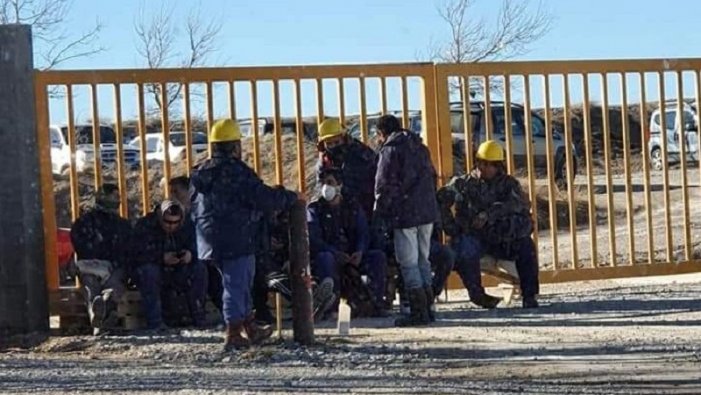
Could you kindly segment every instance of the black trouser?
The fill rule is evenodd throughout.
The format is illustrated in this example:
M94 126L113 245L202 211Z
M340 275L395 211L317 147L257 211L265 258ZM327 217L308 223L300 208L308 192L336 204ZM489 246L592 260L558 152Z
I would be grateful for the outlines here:
M212 260L205 261L207 269L208 282L207 289L207 293L215 306L222 313L223 303L223 289L222 274L220 270Z

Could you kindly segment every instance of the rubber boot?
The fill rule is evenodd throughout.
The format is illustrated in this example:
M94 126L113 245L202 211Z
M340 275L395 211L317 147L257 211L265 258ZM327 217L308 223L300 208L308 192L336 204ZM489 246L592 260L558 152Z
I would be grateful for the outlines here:
M241 335L244 330L243 322L237 322L235 323L230 323L226 325L226 336L225 340L224 351L227 352L234 350L244 349L250 346L250 341Z
M425 286L424 289L426 297L427 303L427 314L430 322L436 322L435 313L435 297L432 286Z
M244 322L244 328L250 343L254 345L259 344L266 339L268 339L272 335L273 331L272 327L270 325L258 326L255 320L255 317L252 313Z
M428 304L426 298L426 294L423 288L414 288L407 290L410 307L410 314L399 318L395 320L395 326L398 327L421 326L429 324L430 321L428 315Z

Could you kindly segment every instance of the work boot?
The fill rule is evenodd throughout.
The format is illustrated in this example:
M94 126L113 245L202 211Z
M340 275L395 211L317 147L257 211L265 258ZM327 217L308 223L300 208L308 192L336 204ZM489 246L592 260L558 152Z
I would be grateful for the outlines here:
M472 303L480 307L487 309L492 309L496 307L501 301L501 299L487 294L483 292L479 297L475 298L471 298Z
M241 322L232 323L226 324L226 335L224 349L225 352L236 350L244 349L250 346L250 340L242 336L242 332L244 331L243 322L239 321Z
M407 290L410 307L410 314L402 317L395 320L395 326L398 327L421 326L429 324L430 322L428 315L428 305L425 292L423 288L415 288Z
M539 307L539 305L535 297L531 296L529 297L524 297L522 301L522 307L525 309L534 309Z
M272 327L269 325L258 326L255 321L255 317L252 313L243 323L244 329L251 344L255 345L259 344L264 340L268 338L272 335L273 331Z
M424 289L427 301L427 313L430 322L436 322L435 313L436 309L435 304L435 296L433 292L433 288L430 286L424 286Z

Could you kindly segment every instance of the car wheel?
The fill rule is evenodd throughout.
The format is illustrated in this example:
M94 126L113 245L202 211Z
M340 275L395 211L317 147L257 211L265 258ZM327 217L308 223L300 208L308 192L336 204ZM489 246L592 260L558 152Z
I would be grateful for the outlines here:
M651 151L650 158L650 165L653 170L659 171L663 169L663 165L662 154L661 150L658 146Z

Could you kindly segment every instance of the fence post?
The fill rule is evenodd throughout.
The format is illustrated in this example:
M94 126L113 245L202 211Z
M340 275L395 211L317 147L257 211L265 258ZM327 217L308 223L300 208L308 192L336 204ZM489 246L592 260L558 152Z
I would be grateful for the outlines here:
M37 134L31 28L26 25L0 25L0 170L0 185L3 191L0 195L0 286L0 340L16 335L34 333L47 334L49 329L48 299L45 276L45 254L41 172L40 167L40 148Z
M310 345L314 343L314 325L312 299L310 276L311 276L310 268L309 245L305 202L300 200L294 205L290 211L290 277L292 296L293 336L295 341L303 345Z

